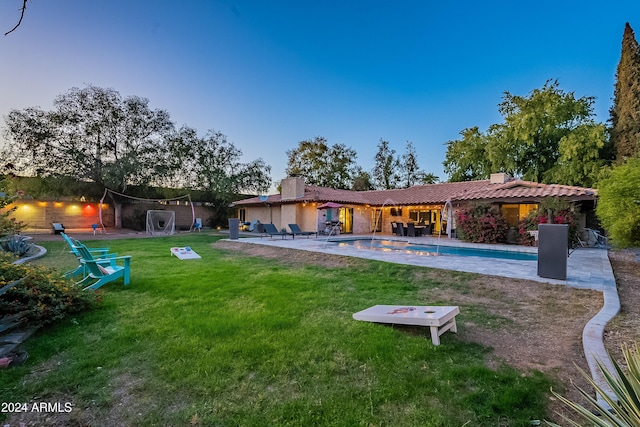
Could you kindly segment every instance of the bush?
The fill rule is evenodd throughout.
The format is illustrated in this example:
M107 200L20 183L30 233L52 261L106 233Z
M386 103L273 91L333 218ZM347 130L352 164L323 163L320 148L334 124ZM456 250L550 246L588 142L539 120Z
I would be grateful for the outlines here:
M19 192L16 196L8 196L5 191L5 183L4 179L0 177L0 210L4 210L0 214L0 237L2 237L14 233L23 227L22 223L11 217L12 213L16 210L15 206L11 208L6 208L23 192Z
M569 201L558 199L549 198L543 200L539 205L538 210L530 212L528 216L520 222L518 229L519 235L519 243L528 246L533 246L536 239L527 232L531 231L538 230L538 225L548 223L548 212L551 211L553 224L565 224L569 225L569 243L577 242L578 238L578 222L575 210L575 205Z
M0 247L6 251L10 252L14 254L19 257L22 257L28 254L34 246L29 237L14 234L10 236L5 238L0 238Z
M625 164L615 167L608 178L602 179L599 184L599 201L596 211L600 221L615 245L621 247L640 246L640 184L640 158L629 159Z
M24 277L24 281L0 295L0 314L9 315L25 312L25 317L21 320L26 324L36 324L41 325L51 323L62 319L71 314L87 310L98 297L94 292L84 292L77 288L68 280L60 277L60 273L52 269L24 264L20 265L12 264L13 257L4 254L0 259L0 288L14 281Z
M477 204L477 205L457 211L456 216L457 225L456 230L458 237L462 240L475 243L497 243L506 242L509 227L506 221L502 216L497 206L493 206L485 204Z

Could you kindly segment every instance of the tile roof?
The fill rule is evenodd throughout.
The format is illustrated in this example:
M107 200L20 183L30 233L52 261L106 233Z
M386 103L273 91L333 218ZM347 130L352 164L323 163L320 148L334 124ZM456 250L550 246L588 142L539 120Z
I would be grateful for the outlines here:
M401 189L361 191L343 190L309 185L305 185L304 196L294 199L282 200L280 194L271 195L263 202L259 197L255 197L234 202L235 206L296 203L305 202L326 202L330 201L346 204L368 204L378 206L394 204L399 205L442 204L447 200L458 201L488 200L510 202L539 200L545 197L565 197L573 201L586 200L595 200L597 196L597 190L589 188L552 184L544 184L513 179L507 182L498 184L485 180L444 183L417 186Z
M452 200L494 200L507 201L511 200L515 201L522 200L539 200L546 197L560 197L567 198L573 201L586 200L595 200L597 197L597 190L588 188L555 184L544 184L514 179L505 183L499 184L489 184L482 188L474 190L466 189L451 196Z

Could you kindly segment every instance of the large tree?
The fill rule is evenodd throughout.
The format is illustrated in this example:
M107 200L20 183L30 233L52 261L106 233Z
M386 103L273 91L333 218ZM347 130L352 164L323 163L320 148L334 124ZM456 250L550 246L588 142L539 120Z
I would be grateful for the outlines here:
M400 171L401 180L403 188L408 188L416 185L427 184L432 184L438 182L438 177L431 173L427 173L419 168L416 150L412 142L408 141L405 148L405 153L401 156Z
M170 156L165 139L174 128L166 110L150 109L148 99L135 96L123 98L117 91L90 85L84 88L73 88L54 99L54 110L48 111L35 107L18 110L11 110L5 120L7 125L6 132L8 142L2 153L2 157L8 160L18 172L42 176L70 176L82 181L90 181L119 192L126 192L129 185L146 185L152 183L155 178L171 172L167 162Z
M311 140L300 141L296 149L287 150L288 164L286 171L287 175L296 175L303 176L308 184L340 189L351 189L355 178L359 174L360 170L355 162L356 154L355 150L343 144L336 144L329 146L326 139L320 136L316 136Z
M611 142L615 151L616 163L621 164L628 158L640 155L640 48L630 25L626 23L622 41L622 47L620 60L617 69L613 103L610 109Z
M535 182L553 182L563 184L589 185L595 181L598 170L602 165L603 153L606 149L606 134L602 125L594 121L593 97L576 98L573 92L563 92L556 81L548 80L542 89L535 89L527 96L519 96L506 92L498 109L505 122L491 125L486 133L480 132L477 127L462 131L463 139L448 142L444 166L452 181L486 178L493 172L504 172ZM579 166L583 167L582 176L577 177L573 175Z
M396 151L390 147L389 142L382 139L380 139L377 152L374 159L374 166L372 172L375 184L378 189L392 189L397 188L401 179L400 172L400 160L396 155Z
M232 143L228 141L226 136L220 132L211 130L203 137L199 137L194 129L184 126L170 137L170 150L174 155L175 167L179 167L181 171L173 185L210 192L220 202L226 207L236 195L243 193L251 193L256 194L264 192L269 188L271 181L269 174L271 169L261 158L247 162L241 162L242 152Z
M20 173L32 174L41 177L69 176L81 181L91 181L102 187L124 193L132 185L142 186L153 184L155 179L173 173L168 160L172 154L167 150L166 137L174 128L166 110L152 110L147 99L135 96L123 98L116 90L89 85L82 89L74 87L54 100L54 109L48 112L36 107L19 110L11 110L5 120L7 125L6 133L8 141L1 154ZM121 227L121 205L118 199L112 196L115 208L115 226Z
M487 152L487 136L481 132L477 126L465 129L460 132L462 139L448 141L445 159L443 163L445 172L450 176L450 181L456 182L485 179L489 178L492 171L490 162Z
M596 212L602 224L615 244L621 247L640 246L640 185L640 158L634 158L621 165L614 167L609 177L601 180L599 187L599 201Z
M353 183L351 189L355 191L365 191L374 190L375 187L372 181L372 178L369 172L365 171L359 168L354 177Z
M609 165L610 161L602 156L608 142L607 129L603 124L585 124L579 126L559 141L557 162L553 165L545 175L545 182L552 183L561 183L567 185L574 185L586 187L595 187L602 174L603 168Z

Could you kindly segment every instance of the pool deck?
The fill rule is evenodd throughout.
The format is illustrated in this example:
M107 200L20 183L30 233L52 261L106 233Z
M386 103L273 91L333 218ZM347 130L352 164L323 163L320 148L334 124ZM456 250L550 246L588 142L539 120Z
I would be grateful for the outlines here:
M279 236L271 237L255 237L243 234L241 239L232 241L362 258L395 263L489 275L515 279L520 279L593 290L603 292L604 302L603 308L588 322L583 331L583 347L592 377L609 396L614 396L604 379L597 365L597 360L612 371L613 366L603 343L603 336L606 325L619 311L620 305L612 268L608 258L607 250L596 248L580 248L571 252L567 264L567 280L559 280L540 277L537 273L537 261L527 261L451 255L432 256L397 250L392 251L363 249L346 246L339 247L334 241L338 240L371 239L372 235L345 235L328 237L308 238L303 237L283 239ZM379 235L374 238L409 242L413 244L423 244L517 251L537 253L537 248L508 245L471 244L444 237L420 237L416 238ZM597 395L598 401L606 406L602 396Z
M527 261L451 255L430 256L414 252L397 250L392 251L363 249L346 246L340 247L335 242L340 240L371 239L370 235L343 235L339 236L311 238L301 237L283 239L279 236L269 237L256 237L240 238L241 242L317 252L345 256L355 257L409 265L436 268L535 281L601 291L611 284L615 285L606 250L591 248L581 248L572 252L568 259L567 272L567 280L558 280L539 277L537 273L537 261ZM375 239L395 240L418 244L436 245L514 251L518 252L537 253L537 248L512 245L475 244L462 242L455 239L427 237L412 238L383 235Z

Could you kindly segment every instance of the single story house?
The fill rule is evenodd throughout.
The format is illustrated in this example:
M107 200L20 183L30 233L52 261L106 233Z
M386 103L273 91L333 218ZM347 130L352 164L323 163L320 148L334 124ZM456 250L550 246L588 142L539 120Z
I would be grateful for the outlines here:
M541 199L552 197L563 198L580 205L580 226L585 227L587 213L594 210L597 199L597 190L573 186L537 183L511 178L507 174L497 173L487 180L421 185L403 189L360 191L342 190L306 185L303 177L290 177L282 180L280 194L254 197L234 202L233 206L237 208L238 217L242 223L250 223L257 220L261 223L272 223L279 229L287 228L288 224L296 223L304 230L323 232L367 234L374 232L392 234L392 222L408 222L425 223L433 234L442 234L455 228L455 211L470 203L487 202L498 205L508 223L514 226L532 210L536 210ZM454 226L447 227L452 221Z

